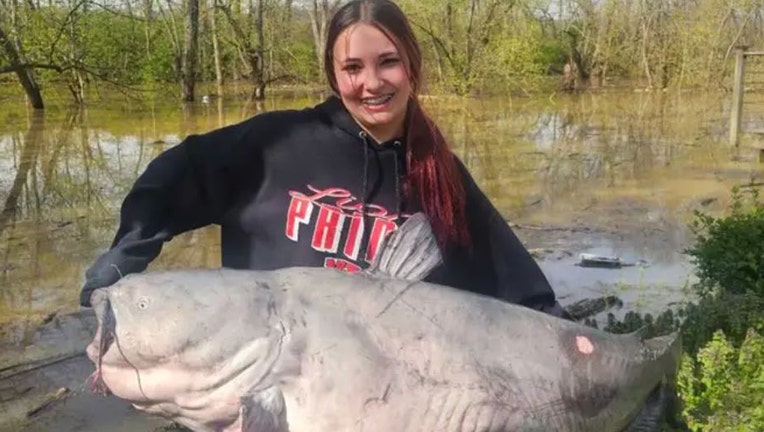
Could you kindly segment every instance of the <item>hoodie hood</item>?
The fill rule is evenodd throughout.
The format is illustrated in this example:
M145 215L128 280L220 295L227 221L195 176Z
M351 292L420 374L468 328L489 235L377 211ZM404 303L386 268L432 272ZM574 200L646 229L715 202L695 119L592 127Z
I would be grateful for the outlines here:
M365 215L366 204L372 197L368 196L373 192L369 189L370 169L383 169L380 160L382 153L391 152L395 153L394 173L392 173L395 179L396 213L400 215L403 207L403 202L401 186L407 172L405 141L401 138L393 139L383 143L379 143L362 128L350 114L340 99L333 94L316 107L320 116L334 127L358 140L364 150L364 166L363 175L361 179L361 200L363 212Z
M390 146L400 148L405 147L405 141L404 137L397 137L382 143L379 143L366 132L351 115L345 107L340 98L334 95L330 95L324 102L315 106L323 120L329 123L334 127L356 138L360 137L362 133L365 133L369 141L373 146L382 147Z
M341 101L337 96L331 95L323 102L315 107L316 108L323 120L329 123L333 126L350 135L356 137L358 137L363 130L348 112Z

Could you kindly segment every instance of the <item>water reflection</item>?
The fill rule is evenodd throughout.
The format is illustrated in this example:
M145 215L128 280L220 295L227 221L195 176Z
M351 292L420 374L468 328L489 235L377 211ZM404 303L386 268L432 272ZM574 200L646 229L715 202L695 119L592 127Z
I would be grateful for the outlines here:
M19 143L18 136L12 136L11 138L14 148L21 146L20 156L18 160L12 160L12 164L15 166L16 174L12 182L6 197L5 202L0 213L0 233L8 226L10 222L15 216L19 207L19 201L23 188L26 183L30 168L36 165L37 158L44 135L44 115L39 112L34 112L31 116L29 126L23 139Z
M680 240L676 230L699 197L724 194L728 185L760 172L758 166L746 159L730 161L727 148L722 98L681 95L603 94L538 100L426 98L426 105L440 123L456 152L464 160L477 180L508 220L576 226L607 226L616 231L623 229L664 230L667 246L650 259L675 260ZM151 103L28 115L0 114L8 120L0 131L0 263L0 321L15 317L44 314L57 308L75 309L84 270L95 256L109 245L116 227L119 204L136 177L154 157L189 134L202 132L240 121L261 111L309 106L320 101L319 95L293 95L256 104L213 96L208 103L187 104L181 107ZM151 267L219 266L217 229L212 227L175 238ZM581 238L572 238L567 246L601 248L603 243L581 244ZM548 239L530 238L531 247ZM565 273L550 269L554 275Z

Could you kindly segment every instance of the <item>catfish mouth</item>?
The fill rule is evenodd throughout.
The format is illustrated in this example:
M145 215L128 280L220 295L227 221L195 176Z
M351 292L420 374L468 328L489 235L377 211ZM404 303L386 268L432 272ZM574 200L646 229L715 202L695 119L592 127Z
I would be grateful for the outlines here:
M96 370L91 374L87 381L87 385L88 389L96 393L107 395L111 393L103 378L103 370L102 365L104 356L115 341L115 336L116 324L113 311L111 307L111 303L106 293L99 291L93 294L94 309L95 309L98 325L95 338L87 348L87 355L96 366Z

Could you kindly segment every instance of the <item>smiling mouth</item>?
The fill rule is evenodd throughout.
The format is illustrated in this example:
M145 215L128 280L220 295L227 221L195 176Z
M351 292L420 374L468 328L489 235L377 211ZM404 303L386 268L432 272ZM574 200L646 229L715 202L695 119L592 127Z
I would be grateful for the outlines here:
M383 105L388 102L393 98L394 94L388 94L380 96L368 98L363 98L362 101L363 104L369 106L378 106Z

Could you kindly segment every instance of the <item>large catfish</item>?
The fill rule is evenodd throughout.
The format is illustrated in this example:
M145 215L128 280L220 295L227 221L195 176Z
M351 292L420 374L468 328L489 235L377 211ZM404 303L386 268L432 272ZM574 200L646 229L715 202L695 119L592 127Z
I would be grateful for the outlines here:
M127 276L109 288L97 290L92 298L100 326L87 352L96 366L93 383L149 413L165 416L196 431L299 432L383 432L592 431L603 432L655 430L664 381L677 371L680 347L677 334L643 341L637 334L615 335L495 299L420 281L441 259L426 219L417 213L392 234L371 269L357 274L322 268L294 268L272 271L198 270L158 272Z

